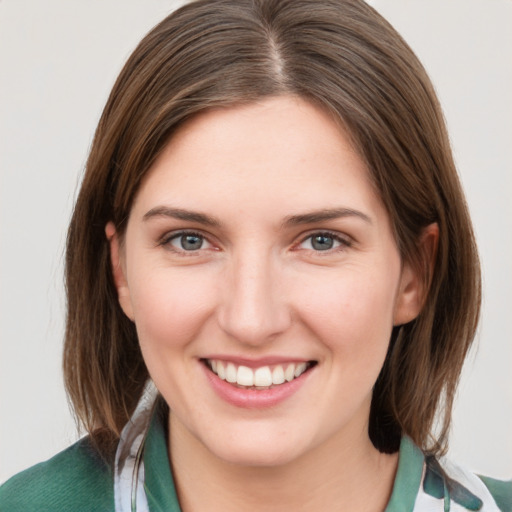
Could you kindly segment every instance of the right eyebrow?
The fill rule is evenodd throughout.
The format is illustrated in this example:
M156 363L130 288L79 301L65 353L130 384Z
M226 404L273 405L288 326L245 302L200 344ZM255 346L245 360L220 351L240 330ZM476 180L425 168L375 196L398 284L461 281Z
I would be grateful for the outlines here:
M155 217L168 217L180 220L183 220L197 223L212 227L220 227L220 221L210 216L200 212L166 206L157 206L148 211L143 217L144 222L145 221Z
M305 224L310 224L347 217L355 217L361 219L367 223L372 224L371 218L363 212L349 208L334 208L330 209L324 209L286 217L283 226L295 226Z

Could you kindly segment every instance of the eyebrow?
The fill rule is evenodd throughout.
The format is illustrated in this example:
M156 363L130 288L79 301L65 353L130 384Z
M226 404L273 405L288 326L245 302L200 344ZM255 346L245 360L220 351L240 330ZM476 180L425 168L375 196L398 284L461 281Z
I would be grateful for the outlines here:
M168 217L202 224L207 226L218 227L222 224L216 219L208 215L198 212L183 209L164 206L158 206L148 211L143 217L143 220L148 220L155 217Z
M289 227L306 224L310 224L347 217L357 217L372 225L372 219L367 215L360 211L348 208L333 208L331 209L324 209L286 217L282 224L283 227ZM145 221L155 217L168 217L180 220L195 222L212 227L219 227L223 224L214 217L202 213L189 210L164 206L157 206L148 211L143 217L144 222Z
M372 221L370 217L364 213L360 211L348 208L334 208L332 209L324 209L286 217L283 223L283 226L295 226L305 224L309 224L347 217L357 217L372 225Z

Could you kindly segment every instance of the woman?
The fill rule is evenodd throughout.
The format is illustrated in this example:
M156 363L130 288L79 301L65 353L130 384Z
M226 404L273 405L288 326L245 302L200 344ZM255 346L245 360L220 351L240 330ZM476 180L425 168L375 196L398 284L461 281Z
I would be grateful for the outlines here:
M145 37L120 74L100 121L68 234L67 267L68 314L64 363L67 388L77 414L91 435L53 459L13 478L1 489L0 502L6 510L284 510L510 510L511 485L475 476L436 458L445 451L456 382L476 329L480 297L478 260L468 213L456 174L439 105L423 68L397 33L365 3L356 1L196 1L172 14ZM440 415L441 428L433 434L435 413Z

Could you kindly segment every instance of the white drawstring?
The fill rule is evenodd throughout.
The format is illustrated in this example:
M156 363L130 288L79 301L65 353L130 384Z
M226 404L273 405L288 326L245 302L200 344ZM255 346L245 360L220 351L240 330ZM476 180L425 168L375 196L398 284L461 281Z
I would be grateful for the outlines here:
M148 381L141 398L132 416L121 432L120 440L116 452L115 460L114 487L115 512L149 512L148 502L144 489L144 481L145 475L143 457L144 444L148 430L154 405L157 395L157 391L152 381Z

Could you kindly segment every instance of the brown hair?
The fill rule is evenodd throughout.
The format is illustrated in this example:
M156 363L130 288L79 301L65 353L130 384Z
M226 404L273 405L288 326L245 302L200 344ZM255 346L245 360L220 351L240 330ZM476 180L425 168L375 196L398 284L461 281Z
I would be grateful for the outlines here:
M394 330L384 366L374 388L369 431L374 446L385 452L397 451L400 435L407 434L422 448L437 454L445 449L454 393L465 356L474 337L480 306L480 280L478 259L468 211L454 165L442 113L428 77L410 48L387 22L362 0L199 0L182 7L157 25L136 48L116 81L97 129L68 234L66 261L68 311L64 357L65 381L77 416L94 438L103 430L115 438L132 413L149 376L139 349L135 325L124 315L118 303L109 261L109 246L104 233L106 222L113 221L118 232L123 234L134 198L145 174L177 128L187 119L209 108L246 104L272 95L295 94L325 108L347 129L369 170L388 211L402 258L424 269L428 267L419 249L419 237L426 226L437 221L440 233L436 262L432 272L424 271L428 294L419 318ZM437 412L440 427L435 437L432 432Z

